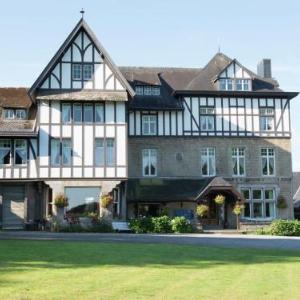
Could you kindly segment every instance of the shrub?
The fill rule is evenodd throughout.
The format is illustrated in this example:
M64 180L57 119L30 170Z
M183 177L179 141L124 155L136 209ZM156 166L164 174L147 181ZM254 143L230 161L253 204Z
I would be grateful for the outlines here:
M152 219L153 227L153 231L156 233L168 233L172 232L172 230L171 219L167 216L162 216L160 217L153 217Z
M280 236L300 236L300 221L298 220L276 220L275 222L274 220L270 226L270 234Z
M100 204L102 208L108 208L111 203L112 203L113 199L111 195L103 195L101 198Z
M154 227L153 226L152 218L144 217L140 218L131 219L129 222L129 228L135 233L146 233L153 232Z
M277 204L277 208L282 209L284 209L288 207L287 203L284 197L282 196L281 195L278 199Z
M256 231L256 234L259 235L268 235L272 234L270 232L270 228L268 227L260 227L262 228L258 228Z
M106 233L114 232L114 230L112 226L111 222L109 222L105 220L98 220L92 227L88 228L89 232L93 232Z
M104 220L97 220L99 221L95 224L89 227L84 227L79 224L72 224L65 226L57 226L55 231L60 232L74 232L79 233L84 232L103 233L105 233L114 232L113 228L110 222L108 222Z
M173 232L178 233L188 233L193 232L193 230L192 226L188 220L184 217L176 217L171 221L172 227Z
M54 200L54 205L59 208L63 208L68 206L68 200L66 196L62 193L58 193L60 194L57 194Z
M214 200L217 205L223 205L225 201L225 196L220 194L216 196Z
M209 206L204 204L201 204L197 206L197 208L196 212L198 216L202 218L208 215L209 210Z

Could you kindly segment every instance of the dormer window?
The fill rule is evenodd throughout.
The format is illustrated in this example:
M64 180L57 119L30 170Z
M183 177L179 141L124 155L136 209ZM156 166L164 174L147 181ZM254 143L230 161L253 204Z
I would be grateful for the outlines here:
M135 91L137 95L146 96L160 96L160 86L142 85L138 85L135 87Z
M249 91L250 89L250 80L248 79L236 79L236 90L239 91Z
M251 84L249 79L239 79L221 78L219 81L219 86L220 90L229 91L234 91L232 90L241 91L250 91L250 88Z
M220 90L226 90L230 91L233 90L233 80L231 79L220 79Z
M4 119L9 120L22 120L26 119L27 116L26 111L25 109L4 109Z

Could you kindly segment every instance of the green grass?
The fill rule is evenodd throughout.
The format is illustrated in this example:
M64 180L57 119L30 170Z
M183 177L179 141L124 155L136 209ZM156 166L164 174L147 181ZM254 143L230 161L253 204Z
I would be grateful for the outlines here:
M175 245L120 244L47 241L0 241L0 299L300 299L300 257L299 252L273 250L236 249Z

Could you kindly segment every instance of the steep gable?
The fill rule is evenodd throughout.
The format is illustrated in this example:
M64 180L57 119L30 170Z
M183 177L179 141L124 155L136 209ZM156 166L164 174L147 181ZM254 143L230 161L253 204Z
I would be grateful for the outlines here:
M117 67L113 62L105 50L86 23L82 18L67 38L66 40L30 89L30 95L38 90L45 94L44 90L60 90L69 92L73 90L93 90L109 92L129 92L130 95L135 95L132 89ZM75 68L80 69L80 74L74 77Z

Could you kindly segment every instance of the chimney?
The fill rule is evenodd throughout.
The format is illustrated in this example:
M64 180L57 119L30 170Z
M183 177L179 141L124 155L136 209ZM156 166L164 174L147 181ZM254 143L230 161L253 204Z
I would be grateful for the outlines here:
M271 59L263 59L258 63L257 68L257 74L262 77L265 78L272 78L271 65Z

